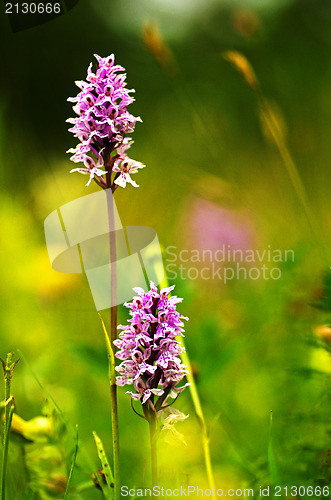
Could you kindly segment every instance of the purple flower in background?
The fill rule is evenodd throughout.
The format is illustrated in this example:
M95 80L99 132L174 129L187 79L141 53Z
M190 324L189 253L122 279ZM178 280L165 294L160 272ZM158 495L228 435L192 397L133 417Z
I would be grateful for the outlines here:
M88 186L93 178L101 187L110 188L114 191L118 186L125 187L128 182L137 187L136 183L131 179L130 174L135 173L144 165L129 158L126 152L133 142L127 135L133 132L137 121L141 121L140 117L135 117L128 112L127 108L134 100L130 94L135 91L126 89L124 68L118 65L114 65L114 55L105 58L95 55L98 62L97 71L92 72L92 62L88 69L86 81L77 81L76 84L81 90L77 96L68 100L77 104L72 107L78 117L66 120L74 126L69 129L80 141L76 148L68 150L74 155L70 158L73 162L83 162L85 167L70 170L90 175ZM112 179L112 172L116 173Z
M149 292L145 292L141 287L132 289L137 293L132 302L124 304L130 311L131 318L126 326L118 326L123 331L119 334L119 338L113 342L119 349L115 356L123 361L116 369L119 374L116 378L116 384L120 386L133 384L135 392L128 391L133 400L141 400L143 406L146 402L153 410L160 411L167 402L167 398L175 398L188 384L179 387L178 385L187 373L186 366L180 362L180 354L184 349L176 338L184 334L182 319L189 320L176 311L177 304L183 299L168 296L175 286L158 290L152 281ZM155 396L159 396L156 403Z

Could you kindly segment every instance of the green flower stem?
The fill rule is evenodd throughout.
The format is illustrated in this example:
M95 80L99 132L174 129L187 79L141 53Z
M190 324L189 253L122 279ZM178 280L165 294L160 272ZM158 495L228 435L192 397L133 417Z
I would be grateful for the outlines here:
M157 441L156 424L156 420L157 416L154 412L150 412L149 423L150 444L151 450L151 459L152 481L152 488L157 485Z
M117 286L116 263L116 249L115 220L114 216L115 210L115 205L113 199L113 194L107 191L107 199L109 227L110 261L110 286L111 290L110 305L110 342L108 342L107 349L109 364L109 379L110 387L111 409L112 432L113 450L114 484L114 500L120 500L120 473L119 450L118 410L117 403L117 391L115 365L115 346L113 342L117 337Z
M111 411L112 428L113 448L113 456L114 478L114 496L115 500L120 500L120 474L119 451L119 440L118 419L117 396L116 376L115 369L115 363L111 363L109 370L110 374L109 380L110 382ZM116 328L114 337L114 329L111 329L111 349L114 355L113 342L116 338ZM113 317L117 315L116 306L111 308L111 318L115 321ZM112 321L112 325L114 324Z

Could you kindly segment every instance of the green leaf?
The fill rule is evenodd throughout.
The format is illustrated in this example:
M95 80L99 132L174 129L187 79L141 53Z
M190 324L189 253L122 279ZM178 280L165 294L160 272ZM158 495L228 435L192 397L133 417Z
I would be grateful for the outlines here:
M73 473L74 468L75 466L78 449L78 427L76 424L76 440L74 452L71 466L67 484L64 500L66 500L68 497L70 485Z
M99 458L105 475L107 486L108 498L111 499L113 498L114 486L114 480L112 471L110 467L108 459L104 449L103 444L101 440L98 436L95 431L93 431L93 435L96 445Z
M270 476L272 484L278 484L279 482L279 475L275 460L273 449L272 436L272 411L270 411L269 435L268 446L268 460Z
M111 385L115 385L116 383L116 374L114 368L116 363L114 353L111 344L109 336L104 322L100 314L99 315L99 316L102 326L105 338L108 360L108 373L110 384Z

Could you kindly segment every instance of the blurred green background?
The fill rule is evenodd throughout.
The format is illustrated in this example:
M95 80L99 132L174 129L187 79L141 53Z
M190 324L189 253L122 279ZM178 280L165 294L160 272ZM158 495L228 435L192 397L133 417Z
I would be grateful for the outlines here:
M331 212L328 125L330 121L330 4L322 0L209 1L131 0L82 0L63 16L30 29L12 32L2 4L0 23L1 68L0 89L1 246L0 279L1 298L0 315L1 355L21 349L40 379L79 434L96 465L98 461L91 432L96 429L111 457L110 407L106 356L102 330L85 277L54 272L49 263L42 224L47 215L58 207L95 189L85 187L86 177L68 173L73 167L65 150L77 145L64 120L74 115L66 97L77 95L74 81L83 79L95 52L104 57L114 52L118 63L126 68L128 87L137 89L130 111L144 120L136 126L131 156L147 166L134 177L140 188L117 189L116 202L124 225L147 225L155 229L164 248L166 267L169 245L184 250L221 248L223 244L244 249L294 249L295 261L276 264L283 274L279 280L232 280L225 285L220 279L169 279L184 300L178 310L190 318L186 328L186 339L210 433L210 442L216 485L221 488L263 484L312 485L327 484L330 478L330 361L325 331L315 329L329 322L328 312L312 307L324 295L323 276L331 262L330 239ZM178 426L188 444L159 442L163 480L171 485L188 483L207 487L199 426L187 389L174 405L191 417ZM313 232L277 148L262 123L256 95L223 55L226 50L239 51L250 61L296 164L314 220ZM122 483L134 487L149 481L148 425L133 414L127 394L119 389ZM22 360L15 369L13 384L17 413L26 420L41 414L45 394L35 382L28 366ZM160 57L171 66L161 68L142 40L145 23L159 32L167 49ZM273 413L273 453L277 471L271 471L269 428L270 409ZM88 479L84 466L80 464L72 481L75 486ZM70 463L74 440L67 438L64 453ZM100 498L100 493L92 488L82 493L82 498ZM126 322L127 309L120 307L120 323ZM12 485L17 481L14 469L10 470ZM13 444L11 461L17 460Z

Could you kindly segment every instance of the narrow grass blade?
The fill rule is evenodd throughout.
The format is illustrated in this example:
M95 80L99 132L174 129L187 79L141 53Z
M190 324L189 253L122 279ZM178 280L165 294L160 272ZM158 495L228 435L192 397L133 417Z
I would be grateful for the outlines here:
M268 450L268 458L269 470L271 482L273 484L279 484L279 475L275 460L273 449L272 434L272 424L273 426L272 417L272 411L270 411L269 429Z
M113 499L114 493L114 480L111 468L101 440L98 436L94 430L93 432L93 436L96 444L97 450L98 455L105 475L107 486L107 494L108 494L107 498Z
M208 430L204 416L195 380L192 374L192 368L190 360L186 349L181 355L182 362L187 365L188 369L187 379L190 384L189 388L194 407L200 423L202 432L202 441L204 453L205 464L209 485L212 490L215 486L214 477L213 473L210 450L210 445L209 447L210 440ZM180 340L184 348L185 347L184 340L182 336Z
M108 374L109 380L111 385L116 383L115 362L115 358L108 333L104 322L100 314L99 313L99 318L101 322L105 338L108 360Z
M9 408L8 420L5 422L4 431L4 444L3 459L1 479L1 496L2 500L5 500L6 496L6 483L7 461L8 456L9 438L12 418L14 410L14 398L12 397L7 401L6 410Z
M67 500L69 492L70 486L71 481L73 473L75 466L78 449L78 427L76 424L76 440L74 452L72 462L68 479L67 486L65 494L64 500Z
M312 233L317 241L323 243L319 247L322 259L328 261L325 252L325 244L322 237L320 227L311 208L305 188L296 165L290 152L281 125L268 101L264 96L258 80L250 63L241 53L234 51L228 51L223 54L224 59L230 61L236 69L243 77L246 82L253 91L255 95L261 116L265 125L267 128L272 139L278 150L297 196L301 204Z
M76 431L71 425L69 421L56 402L47 389L42 384L29 363L26 358L24 354L19 349L17 350L20 354L20 356L24 363L28 368L31 374L48 400L49 400L58 414L62 421L75 439L76 436Z

